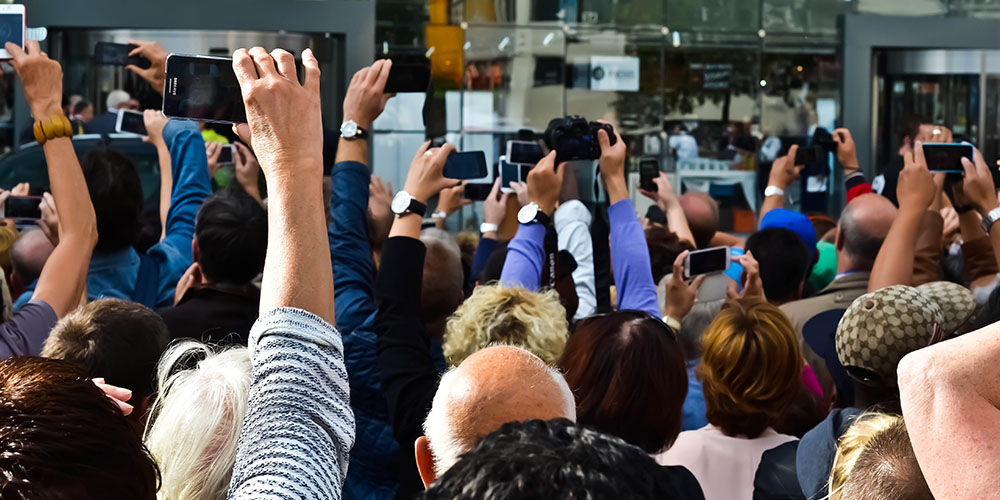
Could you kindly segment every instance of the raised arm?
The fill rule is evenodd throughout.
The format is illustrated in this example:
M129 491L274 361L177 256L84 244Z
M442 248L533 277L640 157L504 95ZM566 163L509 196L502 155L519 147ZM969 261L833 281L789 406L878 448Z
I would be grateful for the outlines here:
M955 186L956 195L967 200L981 216L985 220L990 212L999 206L996 190L994 188L992 175L978 148L974 155L975 162L971 162L967 159L962 159L963 167L965 171L965 177L961 184ZM1000 230L996 229L995 222L987 229L995 258L1000 264Z
M920 230L920 224L932 202L939 191L927 167L921 143L916 142L912 153L904 155L904 169L900 172L897 187L897 197L899 204L899 210L881 247L872 270L868 290L875 291L885 287L898 284L911 285L913 280L915 246Z
M318 62L310 49L303 51L304 84L299 84L293 55L279 48L269 55L263 48L235 51L233 65L247 109L248 124L235 127L243 141L253 146L265 175L269 191L268 242L260 303L261 316L251 331L249 342L253 371L247 411L238 445L228 498L312 498L339 499L354 438L354 424L340 334L334 327L334 289L322 196L322 129ZM302 459L304 450L308 450L308 459Z
M508 245L508 252L501 276L501 283L507 286L520 286L532 291L537 291L541 283L541 276L545 258L545 237L548 225L537 223L536 219L527 223L521 223L515 236ZM527 192L529 205L534 204L545 217L551 219L558 203L565 167L556 168L555 162L556 152L552 151L530 170L527 181Z
M60 219L58 227L59 243L43 267L32 300L47 303L59 318L77 307L83 294L91 253L97 242L96 218L84 177L70 138L63 137L47 140L43 147L47 165L51 191ZM21 80L33 116L39 120L63 116L60 104L62 93L62 71L59 63L50 59L40 50L38 42L28 41L25 46L27 52L9 42L5 47L13 57L13 65ZM40 335L47 335L47 330Z
M171 198L173 184L172 165L169 149L163 137L163 130L168 120L159 110L149 109L144 111L143 119L148 134L143 140L152 144L156 147L160 172L160 200L159 209L161 228L161 240L166 236L167 219Z
M1000 324L994 324L975 332L912 352L902 359L897 370L902 408L913 449L923 475L935 497L957 500L984 499L985 492L996 491L1000 469L1000 450L995 442L1000 430L1000 363Z
M333 267L337 323L343 332L348 336L371 317L375 310L374 282L375 274L367 228L367 213L371 173L368 167L368 143L364 139L348 140L341 137L337 151L336 163L332 169L331 210L332 220L328 225L330 254ZM382 92L390 65L389 60L382 60L367 69L375 78L352 78L344 104L344 116L368 127L383 110L387 99Z
M470 285L474 285L479 278L489 259L498 244L498 234L499 228L505 218L509 193L503 193L500 189L501 177L496 177L492 189L484 203L484 223L481 228L486 230L482 232L470 271Z
M560 205L552 219L557 234L559 250L567 250L578 264L572 275L578 299L578 306L573 318L580 319L594 314L597 307L593 241L590 230L592 219L591 211L579 200L579 187L574 170L570 168L565 171L560 198Z
M680 241L688 242L692 248L696 246L694 237L691 231L685 215L668 175L662 172L655 180L657 191L647 191L640 188L640 192L645 196L653 200L666 216L668 230L676 235Z
M758 217L758 223L763 220L764 216L771 210L784 207L785 192L790 184L799 178L799 175L805 166L796 166L794 162L798 149L798 145L792 145L789 149L788 154L777 159L773 162L769 176L768 188L775 188L779 191L766 197L762 203Z

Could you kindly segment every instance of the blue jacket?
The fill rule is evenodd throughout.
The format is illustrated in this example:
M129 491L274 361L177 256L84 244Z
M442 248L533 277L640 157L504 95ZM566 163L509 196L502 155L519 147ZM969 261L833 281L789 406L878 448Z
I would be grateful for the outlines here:
M89 301L104 298L117 298L142 302L143 291L137 289L142 261L146 260L153 269L144 274L143 285L152 288L147 293L156 304L144 303L154 309L173 305L176 284L193 262L192 247L197 213L202 203L211 193L204 142L196 125L192 122L170 120L162 133L171 153L173 184L170 207L167 215L165 237L141 256L131 247L115 252L94 252L90 263L86 282ZM18 303L26 303L30 298L23 294L18 299Z
M331 215L333 221L327 226L335 286L335 316L337 328L342 332L346 365L349 377L351 405L355 415L356 435L354 447L351 452L347 478L343 487L343 500L392 499L398 487L400 448L395 440L380 382L381 377L375 347L376 336L372 327L376 309L374 297L375 272L367 230L366 220L369 195L370 172L367 166L356 162L339 162L332 169Z

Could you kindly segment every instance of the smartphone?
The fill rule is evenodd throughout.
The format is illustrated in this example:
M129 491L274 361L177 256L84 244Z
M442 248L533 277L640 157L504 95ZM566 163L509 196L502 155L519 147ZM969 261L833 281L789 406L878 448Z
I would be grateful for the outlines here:
M36 220L41 219L41 213L40 204L42 200L42 196L9 196L1 208L0 218L6 219L23 220Z
M797 151L794 161L794 165L807 165L816 162L824 152L821 148L813 146L814 147L800 147Z
M220 152L218 160L218 164L229 164L234 163L235 146L232 144L224 145Z
M729 246L723 246L690 252L684 262L684 274L685 278L689 278L700 275L716 273L725 271L729 268L731 260L731 251Z
M655 179L659 177L660 169L658 160L654 158L646 158L640 160L639 166L640 180L640 188L647 191L656 192L658 189Z
M0 4L0 59L5 60L11 59L10 55L3 47L8 41L24 48L26 27L25 18L25 6L21 4Z
M492 183L467 183L464 188L464 198L475 201L485 201L489 196L492 191L493 185Z
M542 159L544 155L541 146L537 142L529 141L512 140L507 142L507 152L506 157L509 162L514 164L535 165Z
M936 143L924 143L923 148L924 154L928 169L932 171L964 174L964 169L961 162L961 158L965 157L974 162L974 153L973 146L968 144Z
M384 93L426 93L430 87L431 75L429 64L417 64L393 63L386 81Z
M140 56L129 56L130 52L139 47L133 44L123 44L107 42L97 42L94 51L94 59L96 64L101 65L105 65L122 66L133 65L147 70L151 65L149 60Z
M510 188L511 182L526 182L527 178L533 165L522 165L508 162L505 155L499 156L501 183L501 192L506 193L515 193L514 189Z
M484 177L488 175L488 170L486 160L485 152L481 151L471 151L469 152L458 152L450 154L443 168L443 177L451 179L476 179Z
M131 110L119 109L115 127L115 131L121 133L131 133L145 136L147 133L145 126L143 113Z
M243 123L247 121L241 90L232 67L232 59L206 56L192 56L169 54L166 63L166 82L163 100L162 112L169 118L220 123Z

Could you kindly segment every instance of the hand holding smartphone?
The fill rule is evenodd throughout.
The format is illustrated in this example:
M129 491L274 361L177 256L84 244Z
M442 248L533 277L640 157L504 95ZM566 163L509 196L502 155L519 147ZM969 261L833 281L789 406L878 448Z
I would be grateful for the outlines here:
M699 275L723 272L729 269L731 260L731 249L727 246L723 246L690 252L684 262L684 276L686 280Z
M444 165L442 174L444 178L461 180L468 179L476 179L484 177L488 174L485 152L481 151L471 151L469 152L456 152L448 156Z
M0 60L8 60L12 58L10 54L3 48L6 43L9 42L24 48L25 40L26 25L25 16L25 6L20 4L0 4Z
M386 81L383 93L426 93L430 87L431 79L431 74L429 64L410 64L393 62L393 63Z
M221 123L245 123L247 118L241 90L232 67L232 59L206 56L190 56L171 54L166 57L166 80L163 99L163 113L170 118Z
M972 145L957 143L925 143L923 146L924 156L929 170L935 172L941 172L964 175L964 169L960 160L964 157L974 162L974 150Z
M151 62L146 58L139 56L130 56L129 54L139 46L132 44L123 44L107 42L99 42L95 45L94 58L96 64L101 65L124 66L133 65L143 69L147 69L151 67Z
M22 221L38 220L42 218L40 205L42 201L42 196L9 196L0 208L0 219L12 219L16 221Z
M656 192L659 190L654 180L659 176L660 170L659 161L654 158L646 158L640 160L639 166L640 180L640 189L651 192Z
M119 108L115 127L115 131L121 133L131 133L144 136L149 135L145 126L143 113Z
M527 177L533 165L524 165L512 163L506 160L506 156L501 155L499 158L501 183L500 190L503 193L515 193L514 189L510 187L511 183L519 183L527 181Z

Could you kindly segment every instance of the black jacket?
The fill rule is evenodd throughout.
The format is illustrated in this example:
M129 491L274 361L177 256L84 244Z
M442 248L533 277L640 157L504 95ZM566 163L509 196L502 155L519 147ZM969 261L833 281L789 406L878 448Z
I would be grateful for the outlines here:
M239 291L227 291L207 287L188 290L180 302L173 308L161 310L160 314L170 331L172 339L183 338L192 338L213 343L231 343L246 346L250 329L258 317L260 294L255 288Z

